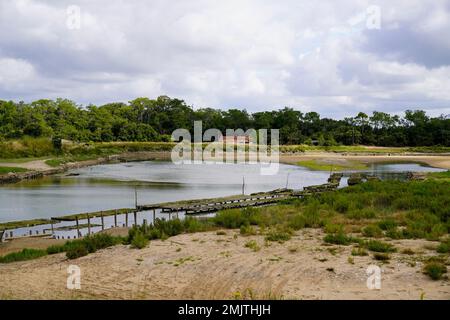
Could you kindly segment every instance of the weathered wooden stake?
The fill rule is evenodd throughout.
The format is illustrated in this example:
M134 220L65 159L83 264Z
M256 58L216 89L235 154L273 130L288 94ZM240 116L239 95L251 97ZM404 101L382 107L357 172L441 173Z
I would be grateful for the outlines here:
M134 225L137 226L138 225L137 222L137 211L134 211Z
M137 189L135 185L135 209L137 209Z
M52 236L54 233L54 227L53 220L51 220L51 228Z
M153 225L155 222L156 217L155 219L156 216L155 209L153 209Z
M102 230L104 230L104 219L103 212L101 212L101 218Z
M242 195L244 195L245 189L245 178L243 175L242 193Z
M80 237L79 222L78 216L76 216L76 225L77 233L78 237Z
M114 214L114 224L116 228L117 226L117 209Z
M91 233L91 227L90 218L89 214L87 214L88 228L88 235L92 234Z
M128 227L128 214L130 213L126 212L125 223L126 227Z

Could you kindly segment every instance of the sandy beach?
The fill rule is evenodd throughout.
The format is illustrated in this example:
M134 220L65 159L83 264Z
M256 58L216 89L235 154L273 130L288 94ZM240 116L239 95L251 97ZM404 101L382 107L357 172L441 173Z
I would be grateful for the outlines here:
M324 235L320 229L304 229L297 232L292 239L282 244L278 243L265 244L263 236L240 236L238 230L225 230L225 236L212 232L179 235L164 241L152 241L148 247L140 250L121 245L102 250L84 257L69 261L63 253L34 260L0 265L0 299L233 299L237 298L254 299L450 299L450 282L446 280L433 281L421 272L423 259L436 253L430 249L437 243L423 240L400 240L391 242L400 250L393 254L389 263L382 263L373 259L373 255L353 257L353 263L348 260L353 246L324 245L322 239ZM368 290L366 283L367 279L366 268L373 264L381 266L382 280L380 290ZM81 267L81 290L66 289L67 267L72 264ZM244 246L250 240L255 240L262 249L256 252ZM402 248L411 248L415 255L401 254Z

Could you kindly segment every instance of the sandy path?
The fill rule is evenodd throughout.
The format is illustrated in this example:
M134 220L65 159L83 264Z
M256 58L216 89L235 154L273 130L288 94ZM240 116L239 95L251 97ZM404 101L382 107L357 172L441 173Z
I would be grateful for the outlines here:
M20 163L7 163L9 162L4 163L0 163L0 166L7 167L17 167L24 168L29 170L38 171L43 171L48 170L53 168L45 163L48 159L44 159L46 160L37 160Z
M372 264L380 264L368 256L354 258L354 264L347 262L352 247L322 246L322 230L304 229L285 244L274 243L266 247L262 236L234 237L237 232L228 230L226 235L217 235L213 232L180 235L165 241L152 241L149 247L138 251L123 245L109 248L79 259L68 261L63 254L45 257L31 261L0 265L0 298L39 299L196 299L229 299L239 294L256 298L281 297L287 299L419 299L424 292L425 299L450 299L450 284L448 280L433 281L420 272L422 265L419 261L414 267L411 263L419 255L410 256L399 253L393 254L390 263L382 265L382 290L368 290L366 284L366 267ZM77 264L81 269L81 290L70 290L66 288L68 264ZM423 240L403 240L394 242L397 247L408 247L423 255L432 254L424 246L431 243ZM245 243L253 238L261 245L261 250L256 252L244 247ZM334 256L328 248L337 248ZM296 246L297 252L288 251ZM335 271L326 271L331 267Z

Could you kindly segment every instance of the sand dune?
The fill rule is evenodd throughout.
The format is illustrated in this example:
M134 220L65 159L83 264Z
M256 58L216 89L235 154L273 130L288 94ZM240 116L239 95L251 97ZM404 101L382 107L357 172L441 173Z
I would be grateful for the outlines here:
M0 265L0 298L5 299L207 299L258 298L311 299L421 299L450 299L450 284L448 280L433 281L421 273L422 264L419 258L436 253L427 249L432 242L421 240L410 240L392 241L398 248L407 247L418 253L413 256L397 253L393 254L389 264L381 264L370 256L354 257L354 264L348 262L352 247L324 246L322 242L322 230L305 229L296 233L295 237L283 244L275 243L265 246L263 236L235 236L239 231L226 230L227 235L218 235L214 232L180 235L165 241L152 241L148 248L139 250L120 245L74 260L67 260L64 253L31 261ZM379 264L382 269L382 290L368 290L366 283L367 279L366 268L372 264ZM71 263L81 267L81 290L70 290L66 288L67 268ZM256 240L262 248L256 252L244 246L248 240Z

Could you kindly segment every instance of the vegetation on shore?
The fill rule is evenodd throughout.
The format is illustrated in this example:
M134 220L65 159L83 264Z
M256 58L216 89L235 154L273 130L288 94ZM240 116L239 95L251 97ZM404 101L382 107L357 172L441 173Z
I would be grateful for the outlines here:
M318 160L305 160L303 161L298 161L297 165L313 170L324 171L334 171L357 170L364 170L368 168L367 165L358 161L348 161L336 163L327 162Z
M19 167L4 167L0 166L0 174L17 173L25 172L28 171L27 169Z
M166 221L158 219L151 225L135 226L129 230L129 237L123 238L99 234L77 240L69 241L64 245L51 247L47 250L48 254L62 252L66 252L68 258L76 258L105 247L119 243L130 244L136 248L146 247L151 240L168 238L183 233L190 233L225 229L239 229L242 236L258 234L264 236L266 242L285 242L295 235L295 231L305 228L321 228L325 231L324 244L333 245L352 246L351 256L365 256L371 251L374 259L387 263L393 254L400 250L389 241L397 239L425 239L441 242L435 249L437 259L426 262L423 271L433 279L440 279L446 271L450 250L450 191L447 173L441 175L430 174L431 179L424 181L371 181L358 185L298 200L289 200L274 206L219 211L215 217L198 219L193 217L187 217L183 220L175 219ZM254 251L262 250L259 245L249 240L245 246ZM399 254L415 255L412 250L402 250ZM8 258L4 256L3 262L17 261L18 257ZM30 254L23 254L27 259Z
M25 227L35 226L37 225L50 224L52 220L46 219L33 219L31 220L24 220L18 221L6 222L0 223L0 230L13 229Z

